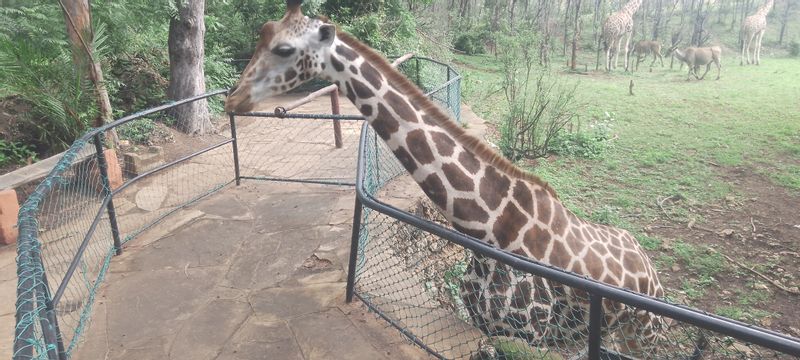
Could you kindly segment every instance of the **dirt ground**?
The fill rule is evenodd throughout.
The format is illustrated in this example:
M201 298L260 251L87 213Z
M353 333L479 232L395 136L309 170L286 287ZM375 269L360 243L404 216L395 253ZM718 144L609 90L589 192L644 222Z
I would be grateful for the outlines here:
M691 227L664 219L650 227L652 234L666 242L662 246L669 246L669 241L679 239L697 246L709 246L725 256L728 270L716 275L719 284L700 298L688 302L705 311L716 312L720 307L733 306L741 302L741 295L753 292L761 294L759 303L752 304L751 308L771 313L761 319L759 325L795 336L800 336L800 313L796 304L800 298L800 214L798 210L800 195L787 191L753 169L745 167L719 168L723 179L733 185L738 196L729 196L720 203L707 205L693 210L699 219ZM685 278L697 276L680 265L663 271L662 280L674 294L676 289L680 289ZM789 290L781 290L772 281Z

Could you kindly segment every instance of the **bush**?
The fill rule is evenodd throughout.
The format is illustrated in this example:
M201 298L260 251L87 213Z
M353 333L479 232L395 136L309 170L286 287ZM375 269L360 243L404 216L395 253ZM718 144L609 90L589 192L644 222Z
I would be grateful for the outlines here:
M800 56L800 43L799 41L795 39L789 45L789 52L792 57L796 57Z
M612 145L612 129L614 120L612 114L605 113L603 118L594 120L584 129L579 126L578 130L560 133L554 138L552 145L550 149L552 153L560 155L566 155L591 159L600 158Z
M36 161L37 154L27 145L16 142L10 142L0 139L0 168L9 165L27 164L25 163Z
M484 39L480 36L476 34L466 33L468 34L462 34L457 37L453 45L454 48L467 54L468 55L474 55L481 54L485 53L484 43Z
M145 119L136 120L118 127L117 132L120 138L130 141L137 144L147 144L151 136L156 129L156 124L152 119L143 118Z
M575 93L577 85L569 86L560 81L547 70L542 68L534 68L535 58L530 42L537 41L531 37L521 41L516 38L501 39L501 59L504 76L502 87L506 95L508 110L501 121L499 147L503 155L513 162L524 158L533 159L546 156L550 151L551 144L576 115Z

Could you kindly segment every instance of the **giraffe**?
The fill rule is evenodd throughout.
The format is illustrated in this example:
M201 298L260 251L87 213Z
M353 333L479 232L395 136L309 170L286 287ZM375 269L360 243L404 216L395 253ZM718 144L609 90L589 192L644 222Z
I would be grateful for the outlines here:
M375 51L321 18L305 18L300 9L301 1L287 0L287 12L282 19L264 24L252 59L229 94L225 107L227 112L247 112L264 99L283 93L315 77L331 81L357 108L421 188L456 230L509 252L610 284L655 297L662 297L664 293L651 261L630 232L582 220L564 207L551 186L539 178L516 167L477 138L470 135ZM468 308L472 322L487 334L519 337L534 345L585 333L588 320L588 297L585 292L531 276L518 275L507 266L477 255L469 265L461 289L461 296ZM645 349L643 342L652 342L666 324L660 317L605 300L604 305L606 329L622 337L620 342L632 349Z
M633 16L636 12L641 4L643 0L631 0L619 10L611 14L606 20L603 25L603 35L606 51L606 71L610 71L617 66L618 59L618 55L621 50L621 44L622 36L626 35L625 50L625 69L628 70L629 60L629 46L633 28Z
M754 14L749 16L744 20L741 31L742 39L742 48L740 65L744 65L746 56L746 64L751 64L760 65L760 56L763 36L766 30L767 24L766 18L773 6L775 0L767 0ZM752 45L755 45L755 49L753 49L753 61L750 60L750 53Z

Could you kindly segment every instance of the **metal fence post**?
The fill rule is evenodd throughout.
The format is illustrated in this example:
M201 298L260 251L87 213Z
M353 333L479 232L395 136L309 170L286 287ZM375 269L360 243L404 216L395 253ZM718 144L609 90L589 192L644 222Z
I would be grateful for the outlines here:
M238 139L236 130L235 115L232 113L229 114L230 123L233 157L234 162L235 180L236 184L238 187L241 183L240 167L239 160L238 143Z
M455 107L454 106L451 101L451 87L454 84L450 84L451 76L451 70L448 66L445 70L447 74L446 84L447 83L448 84L446 89L447 95L446 102L447 100L447 106L451 108L451 109ZM458 121L460 119L456 119L458 123Z
M589 315L590 319L589 324L588 351L588 359L593 360L600 359L602 322L603 320L602 296L594 294L590 294L590 311Z
M416 82L417 86L421 89L425 89L424 88L421 82L420 65L420 59L417 57L415 57L416 63L415 61L416 69Z
M348 303L352 302L354 293L356 265L358 254L360 233L362 212L363 206L358 198L358 195L356 195L353 221L350 253L347 277L346 298L346 302Z
M108 166L103 147L102 132L98 132L94 137L95 146L98 164L100 172L103 189L103 195L110 197L107 206L107 210L111 227L114 246L116 255L122 255L122 250L120 237L113 198L112 190L108 176Z
M334 136L335 144L336 148L342 148L343 145L342 142L341 125L339 120L334 119L333 122L334 132ZM330 93L332 115L340 115L340 109L338 88Z

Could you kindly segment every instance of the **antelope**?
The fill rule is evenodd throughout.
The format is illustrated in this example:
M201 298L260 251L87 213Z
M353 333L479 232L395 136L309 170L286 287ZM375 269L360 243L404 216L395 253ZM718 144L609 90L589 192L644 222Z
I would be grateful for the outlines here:
M673 49L671 54L684 63L688 64L689 70L687 77L687 81L690 80L690 75L694 75L697 80L703 80L707 73L709 72L712 61L718 69L718 74L716 79L719 80L721 71L721 47L717 46L713 46L711 47L688 47L682 51L678 49ZM697 72L697 68L702 65L706 65L706 71L702 77L698 77Z
M631 53L635 53L637 58L635 70L638 72L639 64L642 60L646 59L649 54L652 54L653 60L650 65L652 67L657 59L660 60L661 66L664 67L663 61L663 57L661 53L662 46L660 42L656 41L640 40L634 46Z

